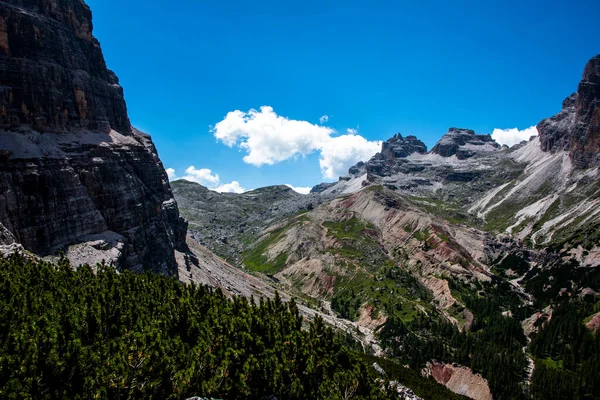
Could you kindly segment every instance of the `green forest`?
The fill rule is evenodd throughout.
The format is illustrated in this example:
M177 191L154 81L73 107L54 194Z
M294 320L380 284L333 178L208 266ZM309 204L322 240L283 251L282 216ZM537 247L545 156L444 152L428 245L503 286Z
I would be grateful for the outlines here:
M536 356L536 366L532 379L532 392L535 398L553 400L569 400L600 399L600 335L591 333L585 326L583 322L585 318L598 310L599 306L594 304L593 299L565 301L558 304L548 325L535 336L530 346L531 352Z
M424 367L428 361L434 360L467 366L487 379L494 398L499 400L526 399L526 394L521 384L524 379L527 361L522 349L526 344L526 339L518 321L502 316L497 305L491 300L480 298L469 298L467 304L474 314L474 321L470 332L460 332L457 327L441 318L432 318L422 317L408 325L399 319L391 319L382 330L381 336L383 343L393 351L394 356L400 359L403 364L407 364L416 369Z
M56 264L26 259L18 255L0 260L0 397L14 399L183 399L194 395L225 399L260 399L274 396L280 399L382 399L398 397L372 366L377 361L389 367L388 378L410 386L416 394L428 399L461 399L441 385L391 361L371 357L344 343L349 340L329 329L319 317L308 323L299 314L295 302L283 302L278 296L269 300L228 299L221 291L194 285L187 286L172 278L149 274L120 273L107 265L73 267L64 259Z
M467 366L487 379L495 400L529 399L542 400L567 400L600 399L600 335L591 333L585 326L583 319L599 311L600 307L592 296L584 300L560 299L559 304L552 304L555 310L549 323L541 325L527 348L528 341L519 322L533 313L533 308L523 304L507 286L506 281L498 280L493 284L488 284L482 292L485 296L470 291L466 286L452 281L453 294L459 295L475 316L469 332L460 332L454 325L439 317L420 318L408 324L397 318L390 318L380 333L382 341L402 363L416 369L421 368L431 359ZM529 385L525 384L527 376L528 356L535 360L535 368Z

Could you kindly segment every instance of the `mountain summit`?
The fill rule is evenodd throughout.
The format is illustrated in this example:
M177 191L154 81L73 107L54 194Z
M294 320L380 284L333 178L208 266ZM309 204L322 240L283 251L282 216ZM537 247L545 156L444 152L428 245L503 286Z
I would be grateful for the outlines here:
M491 136L487 134L481 135L476 135L474 131L469 129L451 128L449 130L432 149L430 153L438 154L444 157L456 156L460 160L473 157L477 151L491 151L496 150L500 147Z

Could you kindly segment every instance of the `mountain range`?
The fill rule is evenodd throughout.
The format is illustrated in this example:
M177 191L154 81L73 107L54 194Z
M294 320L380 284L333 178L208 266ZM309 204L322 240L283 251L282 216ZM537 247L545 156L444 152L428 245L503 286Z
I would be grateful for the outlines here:
M468 129L450 128L430 151L417 137L398 134L383 143L381 151L369 160L356 164L337 183L316 185L309 195L301 195L284 186L264 188L243 194L215 194L195 182L172 181L173 193L190 228L191 236L239 268L265 276L282 291L303 299L308 305L317 300L332 314L355 322L370 335L376 336L395 318L407 326L422 317L436 315L468 333L477 317L463 297L500 290L527 311L520 319L523 330L530 336L551 319L552 306L561 298L597 298L600 260L600 186L598 182L599 153L600 55L590 59L576 93L566 98L560 113L537 124L539 135L512 147L500 146L489 136ZM488 396L466 390L463 394L482 399ZM499 307L505 315L511 312L508 302ZM589 321L599 321L600 313L588 316Z
M600 314L600 54L586 64L578 90L566 98L559 113L537 124L538 135L513 147L501 146L489 135L462 128L450 128L430 151L417 137L398 133L383 143L380 153L353 166L338 182L318 184L305 196L286 186L271 186L240 194L216 193L198 184L182 180L170 182L150 137L131 126L121 86L115 74L107 68L98 41L92 36L91 9L81 0L7 0L0 2L0 251L7 259L14 251L36 260L57 261L66 257L73 266L104 261L119 271L150 272L178 278L182 282L218 287L228 296L295 299L300 314L308 319L320 318L348 336L347 340L369 354L402 364L460 394L475 399L548 398L596 399L600 391L598 330Z

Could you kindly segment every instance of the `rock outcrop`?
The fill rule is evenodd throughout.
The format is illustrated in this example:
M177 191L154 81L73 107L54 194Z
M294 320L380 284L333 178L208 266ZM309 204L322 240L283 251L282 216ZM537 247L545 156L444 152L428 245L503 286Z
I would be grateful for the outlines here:
M427 152L427 148L425 144L414 136L408 136L404 139L401 134L396 134L390 139L382 144L382 148L381 152L377 154L367 163L366 168L368 174L382 176L389 174L397 167L404 163L401 161L413 153L423 154ZM350 173L353 172L351 168Z
M488 381L479 375L472 372L470 368L455 366L455 365L432 362L427 365L424 375L433 377L438 383L442 384L454 392L468 397L475 400L492 400L493 398L489 388Z
M449 157L456 156L458 159L463 160L474 156L477 151L491 151L499 149L500 145L488 134L477 135L473 130L457 128L450 128L449 130L432 149L430 153L438 154L444 157Z
M428 151L425 144L414 136L411 135L404 137L400 134L397 134L388 140L383 142L381 151L373 156L368 162L360 162L349 169L349 174L355 176L362 175L366 171L371 181L377 177L388 176L394 173L400 172L404 172L403 167L406 163L406 158L415 153L420 154L424 154Z
M2 82L0 93L0 125L5 128L26 124L45 132L61 132L79 128L107 131L111 128L123 134L132 134L122 90L115 74L107 69L99 43L92 35L91 10L82 0L6 0L0 4L0 74Z
M579 84L577 92L568 97L563 101L562 110L554 116L540 122L537 127L540 139L540 144L543 151L552 152L567 150L575 166L579 168L600 165L600 54L590 60L585 67L582 79Z
M392 162L397 159L401 158L405 158L414 153L423 154L427 152L427 146L415 136L410 135L403 138L401 134L396 134L390 139L382 144L381 158L389 162Z
M123 92L114 73L107 69L98 41L92 35L91 10L82 0L9 0L0 2L0 221L28 251L41 255L50 255L77 243L90 243L88 255L98 250L98 256L90 259L106 258L121 267L138 271L149 270L170 275L178 274L174 250L185 248L186 222L181 218L169 185L166 173L149 136L132 128L128 118Z
M313 187L310 192L312 194L321 193L328 189L329 188L335 185L335 183L329 183L323 182Z

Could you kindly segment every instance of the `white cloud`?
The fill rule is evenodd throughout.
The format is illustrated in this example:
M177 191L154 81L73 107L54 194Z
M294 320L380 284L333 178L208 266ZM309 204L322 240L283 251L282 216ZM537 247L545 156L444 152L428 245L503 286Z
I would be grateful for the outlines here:
M345 175L349 167L362 160L367 160L380 149L381 142L372 142L358 135L356 129L349 129L346 135L334 137L335 130L329 127L316 125L307 121L293 120L276 114L271 106L262 106L259 111L252 109L246 113L239 110L229 112L225 118L214 126L212 130L216 139L231 147L236 146L248 153L243 157L244 162L256 166L275 164L297 156L306 156L315 152L321 152L320 164L323 177L327 179L336 179L340 175Z
M264 106L258 111L253 109L246 113L238 110L229 112L224 120L216 124L213 130L215 137L230 147L237 145L248 153L243 159L246 163L256 166L260 166L266 164L271 165L299 155L305 156L320 148L330 137L335 132L331 128L320 126L304 121L291 120L277 115L270 106Z
M520 130L516 128L508 129L501 129L495 128L492 134L492 138L497 142L502 145L512 146L519 143L524 140L528 141L531 136L537 136L538 132L536 126L532 126L523 130Z
M381 149L382 141L371 142L358 135L342 135L331 139L327 144L322 147L321 154L320 165L323 176L327 179L336 179L340 176L347 174L349 168L360 161L367 161Z
M177 177L176 172L173 168L169 168L166 170L170 181L181 179L201 184L211 190L222 193L222 192L233 193L242 193L246 191L240 184L238 181L233 181L229 183L223 184L220 181L219 175L206 168L201 169L197 169L192 165L185 170L185 175L181 177Z
M173 180L177 179L175 172L176 171L172 168L167 168L166 170L168 177L169 181L173 181Z
M191 166L186 169L186 175L181 178L190 181L195 182L207 187L213 187L221 182L218 174L213 174L211 170L205 168L201 169L197 169L193 166Z
M347 130L347 134L350 135L356 135L358 134L358 130L357 129L349 128Z
M296 187L289 184L286 184L286 186L287 186L298 193L303 194L309 194L312 188L310 187Z
M221 193L225 192L226 193L243 193L246 191L237 181L233 181L230 183L221 185L214 189L213 190Z
M327 115L323 115L319 120L321 124L323 124L329 121L329 116Z

